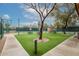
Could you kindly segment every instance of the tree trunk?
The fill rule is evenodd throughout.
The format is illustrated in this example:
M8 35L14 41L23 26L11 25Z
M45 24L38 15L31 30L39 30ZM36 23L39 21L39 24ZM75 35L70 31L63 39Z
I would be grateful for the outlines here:
M63 29L63 33L66 34L65 28L66 30L65 26Z
M79 31L77 34L77 38L79 39Z
M64 26L62 29L63 33L66 34L66 30L65 32L66 27Z
M42 36L43 30L43 22L44 24L43 20L41 23L40 32L39 40L42 40Z
M66 31L65 31L68 25L67 25L69 17L69 15L66 21L66 23L64 27L64 34L66 34Z
M64 29L64 34L66 34L66 31Z
M75 3L75 8L78 15L79 17L79 3ZM79 39L79 31L77 34L77 38Z

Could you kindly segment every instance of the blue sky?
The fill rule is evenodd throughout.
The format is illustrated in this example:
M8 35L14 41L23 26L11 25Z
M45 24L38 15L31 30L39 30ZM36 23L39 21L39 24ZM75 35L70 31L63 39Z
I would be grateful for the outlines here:
M0 16L7 15L10 17L9 22L11 20L13 21L9 23L14 26L18 24L17 23L18 19L20 19L20 24L24 24L28 23L37 22L39 21L39 17L37 13L33 13L26 11L26 13L22 7L22 4L16 4L12 3L6 4L8 3L2 4L0 2ZM52 24L54 22L54 18L47 18L47 20L45 22L49 23L47 24ZM51 19L51 20L50 21L50 19Z

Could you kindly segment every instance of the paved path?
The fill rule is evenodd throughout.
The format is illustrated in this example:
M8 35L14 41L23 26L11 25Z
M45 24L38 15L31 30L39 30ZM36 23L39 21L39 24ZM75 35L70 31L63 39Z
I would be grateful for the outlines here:
M79 56L79 39L71 37L71 38L68 39L62 43L58 45L58 46L44 54L43 56Z
M28 54L20 44L14 36L15 35L9 34L4 35L6 36L6 41L1 54L3 56L30 56Z
M6 39L6 37L2 37L4 38L0 39L0 56L1 54L3 49Z

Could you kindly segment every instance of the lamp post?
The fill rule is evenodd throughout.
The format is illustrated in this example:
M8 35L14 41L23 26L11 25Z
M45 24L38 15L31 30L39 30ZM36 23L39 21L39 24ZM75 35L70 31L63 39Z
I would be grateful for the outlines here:
M20 27L20 19L18 17L18 29L17 27L18 31L18 35L19 35Z

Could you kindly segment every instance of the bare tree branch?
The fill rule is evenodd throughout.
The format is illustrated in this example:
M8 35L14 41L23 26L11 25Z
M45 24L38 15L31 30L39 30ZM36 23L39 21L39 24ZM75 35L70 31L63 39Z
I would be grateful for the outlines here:
M49 12L49 8L51 4L48 5L46 5L46 13L48 13ZM53 5L53 4L52 4ZM53 7L53 6L52 6Z
M47 16L51 13L51 10L52 12L56 5L56 2L54 5L44 18L43 21L45 20Z
M42 22L42 17L41 13L37 10L36 6L34 7L32 3L31 4L33 8L39 15L41 19Z
M43 11L41 9L40 5L38 3L38 8L40 13L43 18L44 16L43 15Z

